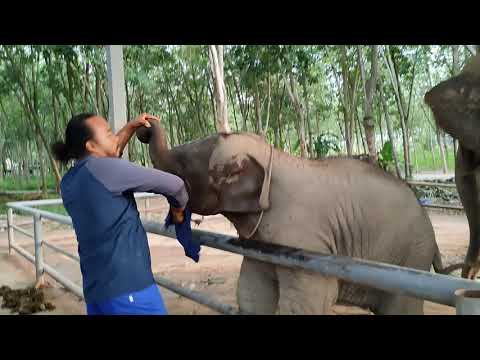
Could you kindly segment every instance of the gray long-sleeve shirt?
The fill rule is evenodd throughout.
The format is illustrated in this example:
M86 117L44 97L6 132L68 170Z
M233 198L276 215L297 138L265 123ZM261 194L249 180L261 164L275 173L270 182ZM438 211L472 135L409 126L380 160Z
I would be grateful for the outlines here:
M141 167L122 159L114 158L98 158L90 156L77 162L64 176L61 183L61 189L64 206L71 217L77 238L85 299L89 303L111 299L126 293L143 289L154 283L151 267L150 255L146 233L141 223L133 192L151 192L173 197L182 208L189 200L183 181L177 176L158 170Z
M94 158L87 162L87 167L90 171L99 181L103 183L108 190L115 194L120 194L126 191L141 192L149 192L171 196L177 200L181 207L185 206L188 200L188 195L183 180L175 175L155 169L142 167L128 161L118 158Z

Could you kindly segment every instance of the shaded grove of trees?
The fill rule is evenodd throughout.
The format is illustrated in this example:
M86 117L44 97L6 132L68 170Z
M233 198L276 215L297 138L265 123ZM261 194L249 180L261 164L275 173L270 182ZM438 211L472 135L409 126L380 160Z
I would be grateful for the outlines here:
M169 142L173 146L220 131L247 131L259 134L276 147L301 157L316 158L337 153L352 155L365 154L401 177L409 177L428 163L429 167L450 171L448 161L456 151L456 142L437 128L423 101L423 96L428 89L441 80L459 72L465 62L477 49L470 46L375 46L292 46L288 45L254 46L235 45L229 46L137 46L124 46L127 118L132 120L138 113L147 112L160 116L168 133ZM107 118L109 108L104 47L98 46L32 45L20 46L1 45L0 53L0 176L6 176L10 169L19 179L31 176L32 170L40 175L40 186L46 192L48 178L53 176L58 182L66 169L57 164L50 151L50 144L63 135L66 123L73 114L84 111L94 111ZM135 138L128 149L131 160L149 166L148 151Z

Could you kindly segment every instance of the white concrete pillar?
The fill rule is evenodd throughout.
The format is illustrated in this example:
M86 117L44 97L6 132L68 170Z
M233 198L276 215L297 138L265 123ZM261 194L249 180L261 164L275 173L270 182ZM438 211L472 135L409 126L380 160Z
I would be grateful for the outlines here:
M126 99L124 75L123 53L123 49L122 45L106 45L107 70L108 84L109 108L109 122L112 129L116 134L127 122L127 116ZM123 158L128 160L128 144L123 151Z

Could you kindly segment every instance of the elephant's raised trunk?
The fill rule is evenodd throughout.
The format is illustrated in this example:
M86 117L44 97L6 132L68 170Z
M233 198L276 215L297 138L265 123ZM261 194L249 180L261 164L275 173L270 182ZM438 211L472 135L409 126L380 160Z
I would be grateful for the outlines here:
M159 121L153 120L149 120L151 126L150 128L144 127L139 127L136 131L136 135L139 140L143 143L148 144L152 144L152 139L157 145L157 150L164 152L168 151L168 147L165 134L165 131L160 124Z
M141 127L136 130L136 136L142 143L149 144L149 150L152 161L155 167L163 170L168 171L171 164L171 152L169 151L164 128L161 126L159 121L153 120L149 120L151 128Z

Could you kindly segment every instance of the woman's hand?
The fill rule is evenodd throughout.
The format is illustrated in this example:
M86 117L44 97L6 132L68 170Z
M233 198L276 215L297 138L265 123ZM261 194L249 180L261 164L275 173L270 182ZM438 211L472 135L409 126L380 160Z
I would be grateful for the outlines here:
M144 113L140 115L132 122L131 123L132 125L135 129L139 127L144 126L148 128L152 126L151 125L148 120L155 120L160 122L160 120L159 118L149 114L145 113Z
M184 210L185 209L170 207L170 211L172 215L172 220L174 224L179 224L183 223L184 219L185 219Z
M151 125L148 120L154 120L159 121L161 120L157 117L146 113L142 113L144 114L139 115L135 120L127 122L127 124L117 133L119 154L121 155L127 144L135 132L138 127L144 126L150 129Z

